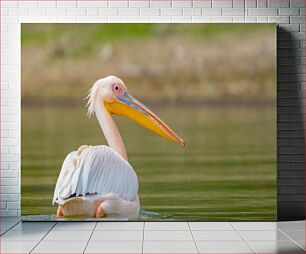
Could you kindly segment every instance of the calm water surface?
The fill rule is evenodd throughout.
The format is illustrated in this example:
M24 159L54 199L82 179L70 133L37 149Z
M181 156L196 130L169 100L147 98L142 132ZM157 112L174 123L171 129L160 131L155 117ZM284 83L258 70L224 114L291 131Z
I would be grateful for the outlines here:
M183 148L176 144L170 143L127 119L115 117L120 129L126 145L130 163L134 168L138 176L140 184L139 193L142 211L138 220L256 220L274 220L276 216L276 114L274 106L243 107L239 106L174 106L150 107L187 142L187 147ZM106 143L95 117L87 119L85 107L73 106L66 107L54 106L30 107L25 105L22 110L22 215L51 215L56 213L56 207L52 205L53 191L63 160L68 153L84 144L97 145Z

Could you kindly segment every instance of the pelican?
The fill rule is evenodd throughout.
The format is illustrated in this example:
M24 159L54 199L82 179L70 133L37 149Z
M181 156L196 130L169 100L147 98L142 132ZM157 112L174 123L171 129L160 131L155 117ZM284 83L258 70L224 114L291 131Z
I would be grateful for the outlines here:
M86 216L99 218L109 214L129 216L135 216L139 215L140 205L138 194L138 178L133 168L129 163L125 146L116 124L112 117L113 114L127 117L155 133L166 139L185 146L185 142L158 117L149 109L128 93L127 88L123 81L115 76L108 76L95 82L90 90L87 97L88 115L95 114L99 124L109 146L103 145L94 146L82 145L77 150L68 154L63 163L56 185L54 193L53 204L58 204L57 213L57 217L68 216Z

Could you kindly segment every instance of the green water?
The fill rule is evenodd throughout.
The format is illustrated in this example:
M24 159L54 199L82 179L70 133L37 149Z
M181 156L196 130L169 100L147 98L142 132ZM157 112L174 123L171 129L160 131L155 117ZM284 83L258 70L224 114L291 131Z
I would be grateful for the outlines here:
M276 114L274 106L203 106L174 106L152 107L156 113L187 141L187 148L166 141L127 119L116 118L126 145L130 163L137 173L139 180L139 194L143 216L138 219L204 220L276 220ZM52 206L53 190L65 155L83 144L97 145L106 143L95 118L87 119L85 107L75 106L45 106L37 107L23 106L22 113L22 215L40 215L56 213L56 207Z

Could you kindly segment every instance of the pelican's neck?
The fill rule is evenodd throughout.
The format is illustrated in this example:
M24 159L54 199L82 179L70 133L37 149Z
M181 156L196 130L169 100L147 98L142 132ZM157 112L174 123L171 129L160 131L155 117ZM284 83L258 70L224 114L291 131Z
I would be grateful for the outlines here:
M128 160L127 155L126 149L118 128L114 120L111 115L107 110L104 105L104 103L100 103L95 107L95 111L97 119L103 132L109 146L120 154L124 159Z

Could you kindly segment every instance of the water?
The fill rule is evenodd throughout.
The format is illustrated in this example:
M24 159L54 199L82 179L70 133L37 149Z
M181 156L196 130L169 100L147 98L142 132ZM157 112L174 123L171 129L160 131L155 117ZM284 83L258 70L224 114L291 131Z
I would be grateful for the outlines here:
M168 221L172 221L176 220L172 218L171 215L164 214L148 211L146 211L142 209L140 209L139 216L137 217L127 217L123 215L107 215L101 218L94 218L86 216L81 216L61 217L57 217L56 214L46 215L28 215L22 216L22 221L148 221L148 220L152 221L156 220L157 221L163 220Z
M140 185L139 194L142 210L138 218L129 218L135 220L202 220L206 221L217 220L276 220L276 114L274 106L209 106L205 105L189 106L176 106L150 107L187 142L187 148L166 141L127 119L115 117L127 148L130 163L137 173ZM54 187L65 155L83 144L97 145L106 143L95 118L86 119L86 108L78 106L23 106L22 111L22 215L40 215L40 218L53 218L57 208L52 205Z

